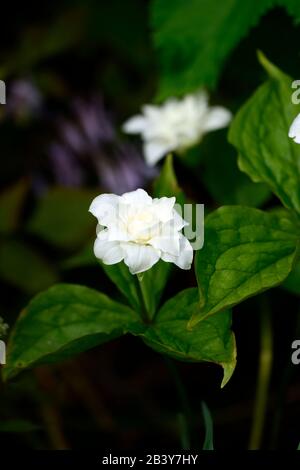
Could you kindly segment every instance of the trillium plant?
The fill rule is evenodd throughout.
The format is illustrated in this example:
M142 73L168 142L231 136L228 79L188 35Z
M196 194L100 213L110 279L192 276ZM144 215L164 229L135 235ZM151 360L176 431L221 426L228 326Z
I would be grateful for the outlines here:
M259 60L265 72L266 79L231 120L231 114L227 109L208 105L208 95L203 91L196 91L180 98L169 98L162 105L147 105L142 108L142 114L129 119L123 127L126 133L141 133L144 146L144 157L149 165L154 165L165 156L159 175L146 191L140 188L122 195L102 194L90 201L90 212L95 218L94 256L99 260L99 273L102 269L120 292L115 298L108 297L99 284L99 291L82 285L57 284L33 298L22 312L9 336L6 365L3 369L4 380L10 380L22 371L43 364L58 362L126 334L138 337L148 346L165 357L175 361L204 362L218 365L222 370L221 387L225 386L233 375L237 359L236 340L231 325L233 308L246 299L280 284L297 269L300 233L300 147L290 137L299 142L299 118L292 124L299 111L298 107L291 102L291 79L259 53ZM277 205L268 211L240 205L221 206L206 215L203 234L200 229L200 242L194 244L189 230L195 221L185 216L185 205L192 205L193 209L206 201L190 201L178 185L170 152L180 155L184 163L184 152L191 146L198 145L206 132L230 125L228 140L236 150L240 170L245 173L256 183L265 183L277 198ZM170 297L166 297L166 285L172 282L172 274L176 269L183 282L186 276L193 280L194 287L180 290Z

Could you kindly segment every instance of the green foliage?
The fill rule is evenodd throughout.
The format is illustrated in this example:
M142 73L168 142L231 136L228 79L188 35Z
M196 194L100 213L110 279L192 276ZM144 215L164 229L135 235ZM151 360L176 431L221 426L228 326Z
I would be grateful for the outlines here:
M162 0L155 0L152 5L152 22L154 29L154 43L160 55L161 75L159 98L164 99L169 96L180 95L196 90L203 85L214 86L225 59L232 49L237 43L272 5L272 0L225 0L221 2L217 0L174 0L170 1Z
M159 54L161 69L161 74L159 92L159 99L164 99L169 96L185 94L194 91L202 86L214 87L216 83L225 60L236 45L260 19L267 11L276 6L283 6L299 23L300 15L300 8L298 0L188 0L153 0L152 5L152 23L154 31L154 43Z
M231 316L229 312L224 312L199 323L192 333L186 329L187 322L192 313L199 308L197 289L188 289L167 302L158 313L153 323L146 325L142 323L139 316L131 309L110 299L103 294L83 286L59 284L36 296L22 313L15 326L8 344L7 364L2 373L6 380L11 378L24 369L41 364L57 362L129 332L140 337L155 350L181 360L193 362L206 361L213 362L222 366L224 370L223 386L228 382L234 370L236 361L235 340L230 328L231 324Z
M203 249L197 252L195 269L199 288L201 311L194 313L189 326L197 324L200 320L220 311L231 307L251 296L255 295L282 282L292 270L296 255L299 234L297 225L293 223L291 218L282 214L264 212L257 209L237 206L224 206L210 214L206 219L205 228L205 241Z
M262 64L267 71L270 79L260 87L238 112L230 127L229 140L237 148L239 155L239 165L241 170L245 172L256 182L265 182L280 199L285 206L295 210L300 214L300 147L287 136L289 127L299 111L299 107L294 105L291 100L291 79L269 62L261 53L259 57Z
M187 322L192 315L196 315L199 308L197 288L191 288L181 292L165 303L156 315L154 323L142 333L145 343L157 351L179 360L194 362L199 362L204 361L216 363L223 367L224 373L222 384L223 387L230 378L234 370L236 363L236 349L234 336L231 330L231 313L227 311L217 315L212 316L198 323L196 327L191 331L187 329Z
M300 262L298 262L295 266L293 270L286 279L282 285L283 288L292 293L296 295L300 296Z
M96 195L96 191L83 189L54 188L43 197L40 202L28 225L28 231L33 234L40 237L51 244L62 249L71 250L79 247L90 238L94 230L94 218L87 212L92 199Z
M110 299L103 294L83 286L63 284L59 284L36 296L22 313L15 326L9 340L7 355L7 364L3 370L3 375L5 379L11 378L24 369L35 365L56 362L76 354L124 334L130 330L137 331L142 327L139 322L139 317L129 308Z
M164 164L158 177L154 182L153 189L153 197L171 197L176 196L176 203L184 204L185 196L178 184L174 170L173 163L173 157L169 154L165 159Z
M124 262L112 265L106 265L101 262L101 265L107 275L116 286L127 299L132 307L137 311L141 311L142 306L141 305L138 289L137 281L133 275L132 275L127 267Z

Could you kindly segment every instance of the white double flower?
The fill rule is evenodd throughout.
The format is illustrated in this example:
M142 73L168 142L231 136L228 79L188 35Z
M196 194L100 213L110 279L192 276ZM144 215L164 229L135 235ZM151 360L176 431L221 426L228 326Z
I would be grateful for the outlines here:
M134 116L124 123L123 129L126 133L135 134L141 134L144 144L144 153L146 162L150 165L154 165L164 156L168 153L173 151L177 151L181 152L199 142L206 133L226 126L228 125L232 117L231 112L222 107L216 106L210 107L208 103L208 96L206 92L202 91L195 94L186 96L182 99L170 98L165 103L160 106L148 105L143 106L142 110L142 114Z
M193 250L191 244L181 232L184 226L188 225L177 212L174 207L176 199L172 197L152 198L142 188L119 196L112 194L102 194L94 199L89 210L98 220L97 237L94 246L94 252L96 257L102 260L104 264L112 265L124 261L133 275L146 271L161 259L167 262L171 262L183 269L190 269L193 257Z

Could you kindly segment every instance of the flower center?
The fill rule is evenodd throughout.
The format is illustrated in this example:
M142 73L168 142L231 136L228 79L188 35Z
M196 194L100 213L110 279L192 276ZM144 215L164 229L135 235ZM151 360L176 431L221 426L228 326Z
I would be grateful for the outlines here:
M129 234L133 239L136 243L146 244L153 236L152 232L151 227L154 221L154 218L152 213L148 211L140 212L130 217L127 222L127 230Z

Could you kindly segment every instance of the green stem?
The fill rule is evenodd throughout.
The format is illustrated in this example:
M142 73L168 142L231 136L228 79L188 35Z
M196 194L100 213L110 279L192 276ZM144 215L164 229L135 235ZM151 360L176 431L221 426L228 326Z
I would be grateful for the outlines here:
M174 361L166 356L164 356L167 367L174 381L180 403L181 403L182 411L178 416L180 429L180 433L181 443L183 450L189 450L191 447L190 426L191 418L191 413L187 393L178 371L178 370Z
M141 306L141 314L144 322L147 324L151 323L150 306L150 304L147 292L145 285L143 281L143 274L138 274L136 275L137 283L137 291L139 299L139 302Z
M253 419L249 445L249 450L255 450L260 448L262 443L263 432L265 424L268 398L273 358L273 343L272 332L271 313L268 305L266 302L266 298L263 298L263 307L260 316L260 349L259 366L257 384L255 401Z

